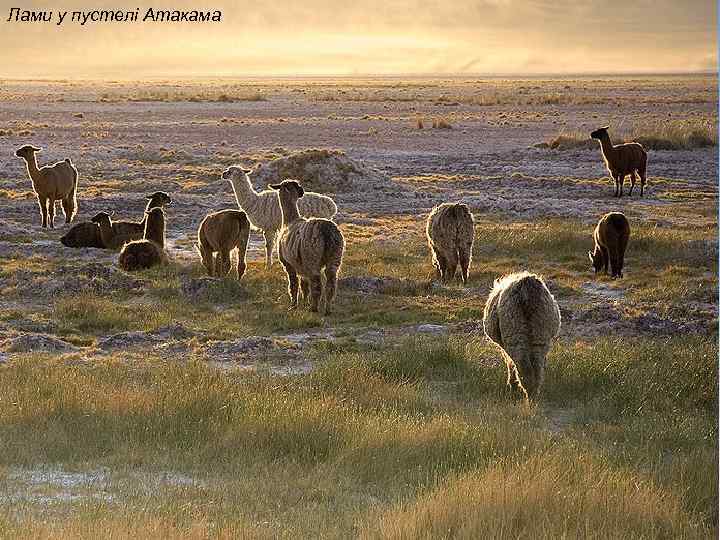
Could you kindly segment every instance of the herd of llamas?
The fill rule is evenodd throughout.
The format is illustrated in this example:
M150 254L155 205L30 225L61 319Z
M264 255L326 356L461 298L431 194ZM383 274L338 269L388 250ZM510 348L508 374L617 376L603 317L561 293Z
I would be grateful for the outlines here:
M221 176L231 183L239 208L210 213L200 223L196 247L203 266L210 276L226 277L231 269L231 251L237 251L237 278L242 279L246 269L246 253L251 226L264 234L267 268L271 267L275 246L287 276L291 310L299 306L300 295L311 311L330 315L345 247L344 235L333 220L338 208L331 197L307 191L294 179L284 179L261 192L256 192L249 177L253 171L232 165ZM496 280L485 305L483 321L485 334L501 349L507 368L507 384L527 399L535 399L542 385L547 352L560 329L561 319L558 304L540 276L522 270ZM145 214L140 222L114 220L108 212L100 212L88 222L76 224L59 240L66 246L119 250L118 265L125 271L135 271L169 263L165 247L165 206L171 204L171 197L162 191L149 194ZM426 221L426 234L433 264L440 280L453 280L459 267L463 285L468 281L474 236L474 218L468 207L460 203L443 203L432 210ZM42 228L54 228L55 202L61 201L66 223L71 223L77 211L78 173L70 159L39 168L36 155L40 148L28 145L16 150L16 156L24 159L41 209ZM609 272L613 278L621 278L630 231L628 220L621 212L611 212L601 218L593 232L594 248L588 254L595 272ZM622 197L625 176L631 176L630 196L639 175L641 197L646 184L647 153L639 143L611 144L607 126L592 132L590 137L599 141L604 160L615 186L614 197Z

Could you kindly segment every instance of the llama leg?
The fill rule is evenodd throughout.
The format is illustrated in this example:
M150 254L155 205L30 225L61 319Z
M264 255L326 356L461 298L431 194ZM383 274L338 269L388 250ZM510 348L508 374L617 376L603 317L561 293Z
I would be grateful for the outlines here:
M307 278L301 277L300 282L301 293L305 304L309 304L310 300L310 283Z
M600 248L602 259L602 266L600 270L602 272L606 274L608 273L608 265L609 259L608 248L601 246Z
M67 198L62 200L62 207L65 218L65 223L69 224L71 221L75 212L75 202L74 197L70 196Z
M310 312L317 312L322 293L322 284L320 274L311 277L309 281L310 281Z
M613 249L610 254L610 258L611 276L613 278L620 277L620 268L618 254L616 249Z
M42 223L42 228L47 228L48 215L47 206L47 198L38 195L38 203L40 207Z
M445 271L445 264L444 260L440 254L433 252L432 261L436 271L436 279L442 279Z
M226 277L229 272L231 264L230 255L229 251L221 251L219 254L219 258L221 262L221 267L219 277Z
M331 307L335 298L337 282L337 269L329 267L326 267L325 270L326 283L325 284L325 315L329 315L331 312Z
M524 350L516 354L519 360L515 363L521 386L526 398L530 399L534 396L537 389L537 382L535 376L535 367L532 363L532 358L528 351Z
M635 171L631 171L630 176L630 185L629 196L632 196L632 194L635 184L636 180L636 176Z
M299 282L297 274L293 268L289 265L282 263L285 269L288 279L288 291L290 298L290 310L297 308L298 302Z
M264 234L266 254L266 267L267 269L271 268L273 260L272 259L275 243L276 231L265 231Z
M620 199L623 195L623 187L625 175L623 174L619 174L618 177L617 182L619 186L619 192L618 196Z
M459 256L461 271L461 277L463 284L467 284L468 276L469 278L469 270L470 260L471 256L469 247L464 247L459 250Z
M219 275L219 258L217 254L211 252L209 256L210 258L209 262L210 266L209 274L213 277Z
M612 175L612 176L614 183L615 189L614 193L614 197L618 197L619 189L619 187L617 175Z
M237 277L239 281L242 278L245 272L247 267L246 262L246 254L249 235L242 235L241 240L237 244Z
M455 275L458 264L458 260L457 253L450 253L446 260L447 265L445 275L445 281L449 281L453 279Z
M55 205L55 200L49 197L48 202L48 217L49 227L54 230Z
M644 188L646 184L647 179L646 174L646 169L644 166L637 172L639 172L640 180L640 196L643 197L644 193Z

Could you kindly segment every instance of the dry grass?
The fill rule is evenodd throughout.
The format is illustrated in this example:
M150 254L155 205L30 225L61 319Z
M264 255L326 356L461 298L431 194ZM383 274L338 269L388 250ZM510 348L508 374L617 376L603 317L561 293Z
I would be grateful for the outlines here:
M406 538L449 536L475 538L486 528L497 537L540 536L654 537L703 537L716 532L717 490L707 471L716 471L716 429L711 421L717 404L716 365L704 360L717 354L716 342L703 338L678 339L671 343L648 340L601 340L595 344L558 345L550 353L546 396L541 407L526 407L504 397L502 367L487 361L498 353L483 340L461 339L402 342L398 350L329 354L312 375L286 378L217 371L198 363L175 364L149 358L146 364L127 364L121 355L103 362L61 361L34 355L0 367L0 383L5 389L0 418L0 498L5 497L0 514L0 537L92 537L105 527L117 527L121 535L201 537L211 531L219 537L327 537L370 536ZM24 470L43 472L41 466L107 478L77 487L22 480ZM52 511L52 523L37 518Z
M715 120L705 120L685 119L665 122L648 122L636 123L629 129L620 129L618 134L613 131L611 126L611 138L614 144L620 144L626 142L639 142L648 150L685 150L717 146L718 140L718 128ZM546 141L535 145L536 147L563 150L598 147L598 142L590 138L589 132L571 131L563 131Z

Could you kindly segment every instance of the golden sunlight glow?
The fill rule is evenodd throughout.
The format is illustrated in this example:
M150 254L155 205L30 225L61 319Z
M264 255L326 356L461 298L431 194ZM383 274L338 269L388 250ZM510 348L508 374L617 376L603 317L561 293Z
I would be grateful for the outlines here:
M712 70L716 69L716 2L703 0L644 2L569 0L463 0L449 3L414 0L361 0L350 6L327 0L313 0L293 5L277 0L254 3L219 1L215 3L182 0L163 6L149 4L140 6L141 19L146 9L222 10L222 22L89 22L83 26L67 18L63 24L7 21L13 2L2 0L0 7L0 77L111 77L192 76L406 74L454 73L501 74L675 72ZM63 10L136 9L137 3L122 0L85 4L75 1L53 6Z

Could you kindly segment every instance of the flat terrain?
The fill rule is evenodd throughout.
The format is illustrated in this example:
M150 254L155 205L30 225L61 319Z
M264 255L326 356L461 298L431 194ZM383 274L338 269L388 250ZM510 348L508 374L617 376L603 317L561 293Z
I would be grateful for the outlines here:
M112 527L119 537L508 537L713 537L717 535L717 81L701 76L551 79L277 79L128 82L0 81L0 424L0 537L95 537ZM301 311L288 314L285 276L279 264L265 270L261 235L253 231L244 280L207 280L192 247L198 225L207 212L236 206L231 187L219 174L232 163L265 168L276 158L300 163L318 171L310 188L332 195L340 208L336 218L348 242L335 313L327 318ZM43 230L30 181L14 150L24 144L41 145L40 165L71 157L80 173L78 222L102 210L139 221L147 192L166 190L175 201L166 210L171 266L134 275L119 271L113 251L64 248L57 239L67 230L59 208L55 231ZM543 275L561 307L563 329L548 358L547 378L539 403L529 406L505 395L502 356L482 335L482 308L495 277L525 268ZM433 206L452 199L468 203L476 218L476 240L468 286L435 282L424 238L424 220ZM645 197L614 198L597 142L588 139L590 130L606 124L615 140L640 140L650 153ZM624 211L632 224L624 280L593 276L587 256L595 222L607 211ZM330 168L312 149L341 151L342 168Z

